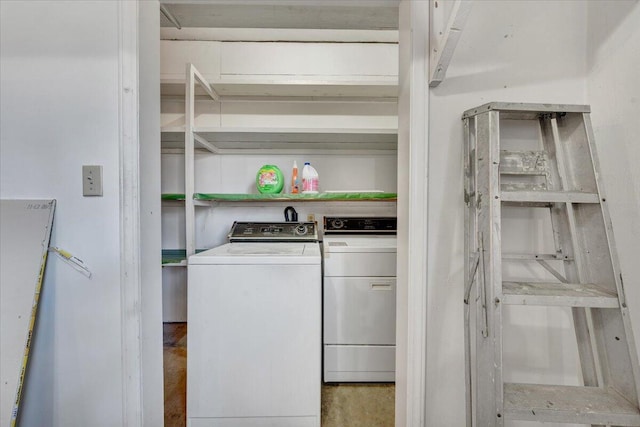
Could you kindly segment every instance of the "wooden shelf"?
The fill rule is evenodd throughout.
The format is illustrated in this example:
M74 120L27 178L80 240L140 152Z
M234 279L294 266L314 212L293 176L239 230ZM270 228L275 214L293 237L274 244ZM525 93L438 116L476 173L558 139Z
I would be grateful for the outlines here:
M361 80L297 79L222 79L210 82L212 89L223 98L261 97L276 98L337 98L371 100L379 99L386 100L396 100L398 93L398 80L394 77L371 80ZM185 96L185 84L184 79L161 79L161 90L162 96ZM203 89L196 88L196 96L206 95Z
M316 202L321 201L326 202L357 201L397 201L397 193L359 192L344 192L336 193L330 192L328 193L306 194L242 194L220 193L196 193L193 199L203 201L228 202L253 202L257 201L264 202L279 202L283 201L302 202Z
M397 129L356 129L334 128L319 129L299 128L242 128L208 127L195 129L194 134L197 148L205 148L215 152L224 153L240 153L252 150L289 150L313 149L330 150L397 150ZM163 149L184 149L184 128L180 127L162 128L161 137ZM199 143L197 139L202 139L216 148L212 150L205 144Z
M254 194L232 193L198 193L194 194L194 202L227 202L232 203L255 202L344 202L397 202L397 193L369 192L326 192L315 194ZM161 195L164 202L180 202L185 200L185 194L170 193Z

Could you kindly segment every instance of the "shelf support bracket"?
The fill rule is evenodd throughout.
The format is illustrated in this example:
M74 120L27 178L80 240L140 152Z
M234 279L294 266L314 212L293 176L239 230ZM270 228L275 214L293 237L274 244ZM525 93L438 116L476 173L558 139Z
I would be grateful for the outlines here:
M200 145L204 148L212 153L216 154L220 154L221 150L216 146L215 145L196 133L194 133L194 140Z
M181 25L177 19L168 9L164 4L160 4L160 10L163 15L179 30L183 29L182 28Z
M189 64L190 67L193 73L195 78L195 82L199 83L200 85L211 98L215 101L220 101L220 97L219 95L197 69L192 65L194 64Z
M429 43L430 57L429 87L437 87L445 78L447 69L453 56L454 52L471 9L472 0L456 0L452 1L434 0L430 0L431 17Z

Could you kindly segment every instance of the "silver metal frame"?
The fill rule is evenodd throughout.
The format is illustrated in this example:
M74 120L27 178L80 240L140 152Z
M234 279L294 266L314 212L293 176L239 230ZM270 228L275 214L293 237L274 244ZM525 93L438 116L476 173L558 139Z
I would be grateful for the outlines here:
M465 143L465 252L467 261L465 271L465 317L467 426L503 426L506 419L601 425L640 425L640 372L606 198L604 194L589 113L589 106L548 104L490 103L467 111L463 114ZM582 387L530 384L507 384L503 382L502 349L502 304L558 306L571 306L584 383ZM503 254L501 244L501 210L503 204L549 209L556 254ZM516 152L501 151L500 121L509 119L539 121L542 151ZM518 262L535 262L555 277L558 282L502 282L502 259ZM509 175L541 176L544 183L507 183ZM561 260L564 272L556 268Z

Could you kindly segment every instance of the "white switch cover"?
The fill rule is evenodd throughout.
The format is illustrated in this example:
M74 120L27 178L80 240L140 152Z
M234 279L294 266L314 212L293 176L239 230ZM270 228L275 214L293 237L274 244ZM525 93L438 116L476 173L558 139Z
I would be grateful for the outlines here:
M102 179L102 165L83 165L82 169L83 189L83 196L103 196Z

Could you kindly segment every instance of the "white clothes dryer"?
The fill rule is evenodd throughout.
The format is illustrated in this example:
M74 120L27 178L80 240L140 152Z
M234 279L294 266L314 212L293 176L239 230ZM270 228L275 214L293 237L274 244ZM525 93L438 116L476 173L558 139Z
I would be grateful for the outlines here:
M388 217L377 218L361 217L324 217L323 258L324 265L323 288L323 373L325 382L395 382L396 306L396 218Z

